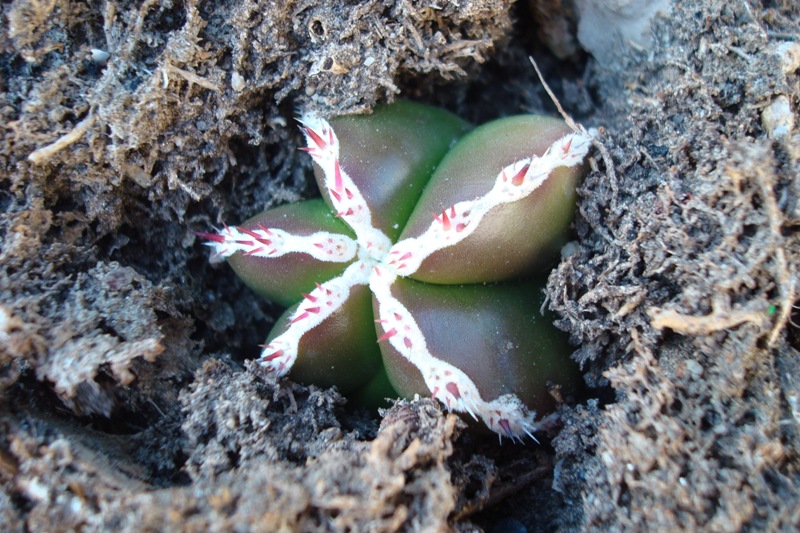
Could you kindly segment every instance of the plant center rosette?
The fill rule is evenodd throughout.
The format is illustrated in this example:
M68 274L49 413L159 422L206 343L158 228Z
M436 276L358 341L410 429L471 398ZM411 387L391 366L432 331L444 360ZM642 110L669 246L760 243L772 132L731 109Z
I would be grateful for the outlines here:
M561 339L540 312L542 289L532 277L557 254L574 211L576 183L582 173L590 139L554 118L528 115L503 118L475 128L443 110L405 101L377 108L371 115L338 117L328 121L315 116L303 116L301 124L323 198L269 209L237 227L228 227L216 234L202 234L218 255L226 258L244 282L262 296L289 307L270 333L258 363L271 373L322 386L334 386L353 397L379 391L386 380L400 396L430 395L453 411L469 414L500 435L519 439L535 430L535 413L554 408L548 387L571 384L576 378Z

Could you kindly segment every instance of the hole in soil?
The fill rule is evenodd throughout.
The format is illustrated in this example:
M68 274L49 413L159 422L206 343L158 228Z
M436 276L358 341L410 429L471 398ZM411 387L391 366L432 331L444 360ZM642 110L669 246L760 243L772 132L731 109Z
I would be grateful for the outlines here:
M324 38L326 35L326 30L322 22L318 19L313 19L309 25L309 30L310 34L314 37L320 38Z

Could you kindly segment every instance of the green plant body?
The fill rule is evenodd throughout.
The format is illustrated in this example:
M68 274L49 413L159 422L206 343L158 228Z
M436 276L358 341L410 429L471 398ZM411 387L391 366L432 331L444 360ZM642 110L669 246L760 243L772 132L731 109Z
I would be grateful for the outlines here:
M329 120L307 115L300 120L323 198L278 207L216 234L203 234L217 254L225 258L247 285L264 297L288 306L268 337L259 363L271 373L325 386L334 386L356 398L383 392L386 379L400 396L430 395L450 409L470 415L500 435L518 439L535 431L535 415L554 408L548 385L568 386L577 380L566 347L548 319L540 314L542 285L534 281L561 246L574 211L576 182L584 171L583 161L591 143L587 135L571 131L560 119L528 115L503 118L476 128L443 110L405 101L377 108L371 115L339 117Z

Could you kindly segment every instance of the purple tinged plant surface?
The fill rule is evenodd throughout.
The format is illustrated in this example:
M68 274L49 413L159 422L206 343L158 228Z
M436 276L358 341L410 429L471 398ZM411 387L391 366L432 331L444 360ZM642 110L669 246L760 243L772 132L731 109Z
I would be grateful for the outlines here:
M300 122L324 201L310 200L267 211L237 227L228 227L216 234L202 234L217 254L227 259L240 277L259 294L290 307L269 335L258 363L277 376L289 375L301 381L338 386L346 393L371 388L384 372L401 395L428 394L451 410L469 414L500 435L518 439L535 431L535 411L553 408L547 386L575 379L551 326L538 315L537 290L525 281L496 282L529 278L558 248L574 211L575 187L591 142L587 135L570 131L559 119L527 115L496 120L475 129L446 111L406 101L378 108L372 115L327 119L305 115Z

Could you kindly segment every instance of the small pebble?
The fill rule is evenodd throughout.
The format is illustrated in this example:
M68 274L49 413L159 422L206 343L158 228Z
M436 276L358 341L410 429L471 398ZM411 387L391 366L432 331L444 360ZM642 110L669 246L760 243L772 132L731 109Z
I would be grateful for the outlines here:
M91 60L96 64L101 65L105 65L110 57L110 53L100 49L94 49L94 48L90 50L91 54Z
M234 72L231 77L231 86L235 92L241 92L245 87L245 81L242 75L241 76L238 72Z
M773 100L762 112L762 124L769 138L774 139L779 139L787 136L793 131L795 118L792 112L789 99L784 95L780 95Z
M781 61L781 69L784 74L788 75L800 68L800 43L796 42L784 42L776 46L776 51Z
M696 380L702 377L703 371L703 367L697 361L693 360L686 360L684 364L686 369L691 376Z

